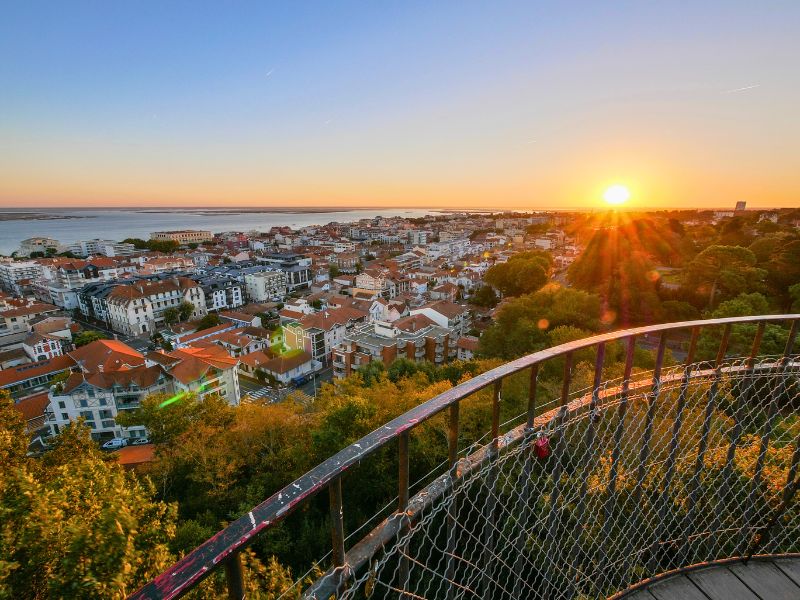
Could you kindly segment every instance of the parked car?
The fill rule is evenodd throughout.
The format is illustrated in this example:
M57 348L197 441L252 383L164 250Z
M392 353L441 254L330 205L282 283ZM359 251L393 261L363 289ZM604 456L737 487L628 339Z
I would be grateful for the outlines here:
M114 438L102 444L102 448L108 450L115 450L127 446L127 440L123 438Z
M131 446L149 444L150 442L148 438L144 437L139 437L141 438L136 438L131 441Z

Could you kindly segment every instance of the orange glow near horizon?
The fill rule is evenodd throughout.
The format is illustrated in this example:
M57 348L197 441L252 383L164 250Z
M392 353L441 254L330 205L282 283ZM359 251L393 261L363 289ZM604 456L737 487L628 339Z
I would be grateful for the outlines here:
M615 206L619 206L624 204L629 200L631 195L629 189L625 186L618 183L607 188L603 194L604 201L610 205Z

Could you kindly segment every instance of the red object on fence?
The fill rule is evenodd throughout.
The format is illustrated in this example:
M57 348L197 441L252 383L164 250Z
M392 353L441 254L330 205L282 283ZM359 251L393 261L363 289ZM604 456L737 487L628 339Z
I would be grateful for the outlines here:
M534 446L534 451L538 459L543 459L550 455L550 447L549 438L546 436L541 436L535 441Z

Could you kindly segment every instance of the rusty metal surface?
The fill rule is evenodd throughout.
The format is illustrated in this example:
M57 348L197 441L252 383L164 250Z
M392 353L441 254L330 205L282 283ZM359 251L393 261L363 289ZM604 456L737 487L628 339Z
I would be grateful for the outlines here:
M509 362L454 387L401 415L339 452L273 495L205 542L166 571L129 597L136 600L178 598L223 564L230 555L251 543L253 538L282 520L352 467L399 436L471 395L507 377L548 360L605 342L666 331L733 324L794 321L800 318L800 314L741 317L682 322L641 327L597 335L543 350ZM409 505L410 511L414 500Z

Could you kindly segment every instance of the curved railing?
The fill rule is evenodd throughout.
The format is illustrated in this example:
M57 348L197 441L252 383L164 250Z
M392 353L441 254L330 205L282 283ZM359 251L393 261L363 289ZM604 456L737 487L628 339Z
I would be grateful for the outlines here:
M729 318L656 325L597 335L534 353L477 376L412 409L327 460L245 514L130 597L135 598L177 598L218 568L225 568L230 598L245 597L240 551L326 488L329 492L332 545L331 567L303 593L310 598L401 595L410 598L508 597L555 598L599 597L614 593L641 579L694 562L761 552L800 551L800 517L793 508L800 425L795 418L799 364L793 350L800 314ZM366 458L391 443L398 443L398 508L346 551L342 498L342 477ZM430 477L412 498L409 471L409 436L416 427L447 411L448 460L442 473ZM460 447L459 428L462 400L491 387L491 429L483 444ZM518 422L500 423L503 381L528 370L527 409ZM548 404L541 401L539 372L554 361L564 362L559 394ZM778 357L759 354L768 322L783 325L786 343ZM754 329L747 357L727 357L733 327L747 324ZM651 370L634 369L637 340L656 338L654 364ZM615 341L625 342L622 372L609 378L605 349ZM701 331L716 330L716 357L707 361L695 360ZM573 358L589 354L595 367L582 390L574 380ZM667 344L682 341L684 359L680 365L665 365Z

